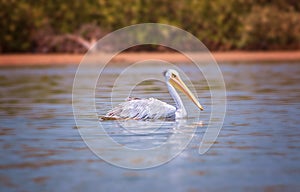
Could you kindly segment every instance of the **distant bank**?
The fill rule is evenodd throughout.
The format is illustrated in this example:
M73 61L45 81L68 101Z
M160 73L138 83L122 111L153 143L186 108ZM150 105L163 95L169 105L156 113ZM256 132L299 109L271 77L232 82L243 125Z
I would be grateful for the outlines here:
M82 54L4 54L0 55L0 66L15 66L38 65L52 65L75 64L79 64L84 55ZM293 62L300 61L300 50L296 51L285 51L261 52L263 51L255 52L242 52L238 51L228 52L216 52L212 53L214 57L218 63L227 62ZM180 63L191 62L188 58L181 54L177 53L173 53L145 52L141 52L135 53L132 52L128 53L123 53L113 58L112 62L116 63L125 62L135 62L150 59L157 59L166 61L174 63Z

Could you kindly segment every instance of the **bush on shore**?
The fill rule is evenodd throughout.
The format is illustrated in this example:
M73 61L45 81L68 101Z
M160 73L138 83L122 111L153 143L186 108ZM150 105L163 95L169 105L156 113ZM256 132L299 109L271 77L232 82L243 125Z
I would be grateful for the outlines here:
M62 1L56 0L0 0L0 53L15 52L85 52L88 46L97 39L114 30L133 24L148 22L171 24L188 31L197 37L211 50L267 50L300 49L300 4L298 0L218 0L192 0L180 1L158 0L121 0L117 1L97 0ZM158 46L142 46L131 50L137 51L142 50L159 50Z

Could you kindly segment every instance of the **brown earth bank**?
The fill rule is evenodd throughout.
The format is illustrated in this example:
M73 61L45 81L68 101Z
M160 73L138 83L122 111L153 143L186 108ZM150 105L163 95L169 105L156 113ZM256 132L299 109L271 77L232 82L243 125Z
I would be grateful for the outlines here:
M261 51L257 52L243 52L239 51L227 52L213 52L212 54L218 63L229 62L238 62L242 63L257 62L295 62L300 61L300 50L295 51L286 51L264 52ZM38 65L53 65L74 64L76 65L80 63L84 55L82 54L2 54L0 57L0 66L15 66ZM173 53L145 52L140 52L136 53L122 53L113 58L112 63L119 63L126 62L128 63L151 59L156 59L163 60L168 62L177 63L186 63L191 62L188 58L183 55L179 53Z

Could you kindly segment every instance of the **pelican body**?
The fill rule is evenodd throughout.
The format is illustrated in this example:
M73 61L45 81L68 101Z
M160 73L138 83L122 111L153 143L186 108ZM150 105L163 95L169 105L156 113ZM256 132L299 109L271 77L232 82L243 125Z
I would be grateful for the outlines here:
M176 106L173 106L154 98L143 99L135 98L128 98L125 102L121 103L114 108L109 111L106 115L101 117L102 120L107 120L130 119L142 120L153 119L158 119L162 118L167 119L177 119L186 117L187 113L180 97L176 90L176 89L182 92L202 111L204 109L195 97L187 87L181 79L177 71L172 69L168 69L163 73L165 77L165 81L169 92L175 102Z

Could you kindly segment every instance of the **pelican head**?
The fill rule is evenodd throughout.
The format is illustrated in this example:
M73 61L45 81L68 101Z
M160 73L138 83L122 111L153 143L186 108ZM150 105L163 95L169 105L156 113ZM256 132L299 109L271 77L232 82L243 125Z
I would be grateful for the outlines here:
M182 92L201 110L203 110L203 108L199 102L193 94L181 79L178 72L176 70L172 69L168 69L163 73L166 79L166 82L169 82L173 87Z

